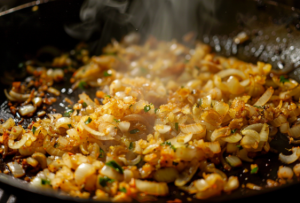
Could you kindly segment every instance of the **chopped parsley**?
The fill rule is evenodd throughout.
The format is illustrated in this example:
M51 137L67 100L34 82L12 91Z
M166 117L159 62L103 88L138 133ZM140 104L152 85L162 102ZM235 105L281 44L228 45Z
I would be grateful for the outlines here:
M236 145L236 147L240 149L240 150L244 148L240 145Z
M68 124L69 130L72 126L73 128L72 124Z
M88 118L85 122L86 125L90 123L92 120L89 116Z
M59 143L55 143L54 145L54 149L55 148L59 147Z
M103 187L107 186L107 183L111 183L115 181L114 179L109 178L106 176L102 177L100 177L99 180L99 184Z
M138 129L134 129L130 131L129 130L130 134L135 134L141 131Z
M120 190L120 192L127 193L127 191L125 187L122 187Z
M83 108L86 108L87 106L86 102L83 102L82 104Z
M119 121L121 120L115 119L113 120L117 123L121 122Z
M98 157L99 158L104 158L105 157L105 153L103 149L101 147L99 151L100 151L100 153Z
M87 85L87 83L83 81L81 81L78 86L80 89L85 89L85 88Z
M146 68L142 67L140 67L140 69L141 73L146 74L148 71Z
M51 185L51 184L50 180L42 179L41 180L41 184L44 185Z
M280 77L280 82L284 84L285 82L289 82L289 79L286 79L282 74Z
M35 134L36 130L36 128L37 127L33 126L32 129L33 134Z
M131 150L135 148L135 143L134 142L130 142L129 146L129 150Z
M160 144L162 147L163 145L170 146L170 148L172 148L175 152L176 150L176 149L171 143L171 142L166 141Z
M104 164L111 167L121 174L123 174L123 170L121 166L116 162L113 160L110 161Z
M157 108L155 108L155 115L159 109Z
M232 129L231 132L233 135L235 133L237 129Z
M111 96L109 95L105 95L105 97L111 98Z
M147 112L151 110L151 109L150 105L146 105L144 108L144 111Z
M69 109L65 111L63 115L65 117L70 117L70 116L73 112L75 110L71 109Z
M202 106L203 101L201 97L198 101L197 106L198 107L202 107Z
M258 169L258 167L256 167L250 170L252 171L249 173L253 174L257 173Z
M106 77L112 76L112 74L111 74L106 71L105 70L103 74L105 78Z
M180 130L179 129L178 123L176 121L175 126L176 131Z

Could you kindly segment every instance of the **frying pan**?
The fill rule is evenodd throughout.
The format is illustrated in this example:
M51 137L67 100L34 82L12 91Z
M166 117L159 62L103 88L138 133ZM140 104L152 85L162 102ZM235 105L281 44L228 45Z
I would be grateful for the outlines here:
M297 9L288 7L271 1L266 2L247 0L242 1L230 0L213 1L213 6L206 3L209 1L200 1L192 0L188 3L193 3L195 10L191 24L196 35L197 39L211 45L215 52L224 56L233 56L246 61L254 63L259 60L273 64L275 74L287 73L300 82L300 30L300 13ZM6 119L12 116L7 107L7 103L2 92L14 80L20 80L25 78L26 74L21 62L34 58L45 62L60 52L71 50L83 38L90 46L92 54L100 54L102 48L112 38L119 40L127 33L138 30L144 39L150 34L154 34L151 29L151 19L146 14L142 21L134 25L130 24L114 22L109 18L101 15L96 19L98 23L89 37L77 35L75 40L66 33L66 27L81 22L79 14L83 1L67 0L55 1L41 0L0 13L0 61L1 73L0 118ZM4 174L0 174L0 202L90 202L94 200L84 200L63 195L56 191L33 188L23 181ZM201 202L250 202L263 200L279 202L298 198L299 182L295 180L291 182L276 188L266 188L261 191L251 191L247 189L241 188L231 193L211 198ZM278 154L270 154L256 158L256 162L260 169L257 175L242 174L243 168L231 170L228 175L238 175L241 184L251 182L260 185L266 185L266 178L275 179L277 169L281 164L278 160ZM284 135L278 134L271 145L280 152L289 153L284 149L291 147ZM177 198L186 203L188 196L170 185L170 196L159 198L158 203ZM67 96L75 101L80 90L74 92L64 91L54 106L58 111L62 111L62 98ZM170 36L156 36L167 41L175 37L180 41L182 36L189 31L189 27L184 27ZM240 45L233 43L233 38L242 30L249 35L250 40ZM130 0L128 13L131 5L139 5L139 12L149 12L141 0L138 4ZM55 88L68 90L70 85L67 79L63 83L57 84ZM0 166L1 171L5 168L5 160L1 159ZM91 89L87 93L94 96L95 89ZM27 125L32 119L25 119L23 126ZM175 13L177 20L181 16ZM107 13L116 12L108 9ZM192 203L200 200L192 199ZM46 111L51 112L51 106ZM21 119L16 117L16 122ZM173 25L176 25L174 17Z

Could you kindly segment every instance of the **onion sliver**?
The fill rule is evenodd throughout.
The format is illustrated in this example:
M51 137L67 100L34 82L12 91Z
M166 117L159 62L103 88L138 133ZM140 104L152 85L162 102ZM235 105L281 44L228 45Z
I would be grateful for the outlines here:
M142 160L142 156L140 155L137 156L137 157L131 160L128 160L124 157L119 157L119 161L120 160L126 165L128 165L133 166L137 164Z
M51 141L50 136L46 136L46 137L43 143L43 146L47 153L54 156L59 156L61 157L65 152L65 151L58 149L54 147L53 148L53 143L51 143Z
M96 138L94 139L103 140L113 140L114 138L110 136L107 136L103 133L95 130L91 128L87 125L83 123L82 124L83 128L92 135L92 137Z
M153 177L156 181L161 182L165 182L167 183L174 182L178 176L178 172L175 168L171 168L172 167L168 168L162 168L157 170L153 175Z
M204 131L205 131L205 128L199 123L196 123L187 125L181 124L179 125L182 132L187 134L188 133L199 134Z
M10 137L8 138L13 140L18 138L21 134L23 130L24 129L20 126L15 126L13 127L12 128L9 136Z
M66 117L62 117L58 119L55 124L55 127L58 128L63 127L61 128L69 129L69 125L71 124L71 118Z
M266 142L268 141L269 131L269 126L265 123L264 123L262 128L260 132L260 136L259 134L260 138L261 143L262 142Z
M220 128L215 130L214 131L211 136L211 141L214 141L221 137L225 137L231 134L231 129L228 127L222 127L224 128Z
M200 164L201 163L197 163L186 169L179 174L179 176L175 181L175 185L178 186L183 186L192 179L192 178L198 169Z
M255 106L262 106L266 104L272 96L274 92L274 90L271 86L270 88L268 88L262 96L258 99L254 105Z
M230 136L221 138L223 141L230 143L236 143L242 139L242 137L239 133L235 133L231 135Z
M256 131L252 130L242 130L241 132L244 136L241 141L241 145L245 148L251 148L256 149L258 146L259 141L260 143L260 137L258 133Z
M288 129L288 132L287 130L288 135L294 138L299 138L300 136L300 125L297 125L293 127Z
M84 184L87 178L96 172L95 167L93 165L86 163L81 163L83 164L79 165L75 171L74 176L75 181L77 185L79 185Z
M300 154L300 148L292 148L293 153L290 155L283 155L281 152L279 155L279 159L282 163L286 164L290 164L294 162L299 158Z
M12 173L14 177L19 178L25 175L25 171L22 167L22 165L17 163L18 162L9 162L7 165Z
M126 121L122 121L118 123L118 126L120 130L124 133L128 131L130 127L130 122Z
M222 78L228 77L229 76L236 75L243 79L246 79L246 74L245 76L244 72L241 71L236 69L225 69L227 70L223 70L217 73L216 75L217 75Z
M169 192L168 185L165 183L161 183L146 181L136 179L135 182L136 187L138 191L143 192L147 194L160 196L164 196L168 194Z
M26 133L24 134L23 134L21 139L20 140L15 142L14 140L9 139L8 142L8 146L12 149L18 149L24 145L31 135L29 134L31 133Z
M171 126L167 125L163 125L159 124L154 126L154 130L155 130L162 134L169 132L171 130Z
M123 175L119 173L115 170L112 167L108 166L105 165L101 170L100 173L103 175L115 180L122 181L124 179Z
M242 161L236 156L231 156L233 155L229 156L228 156L225 158L227 162L228 162L230 166L235 167L241 166L242 165Z
M81 94L79 94L79 98L88 105L93 107L97 106L96 105L90 98L87 94L83 93Z

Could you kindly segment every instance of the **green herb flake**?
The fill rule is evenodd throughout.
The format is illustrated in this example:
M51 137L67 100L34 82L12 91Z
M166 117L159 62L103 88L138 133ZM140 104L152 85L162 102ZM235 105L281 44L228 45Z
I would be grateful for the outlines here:
M201 108L202 107L203 99L201 97L198 102L198 104Z
M91 123L92 120L89 116L88 118L85 122L86 125L90 123Z
M127 191L125 187L124 187L120 189L120 192L127 193Z
M129 130L130 134L135 134L141 131L138 129L134 129L130 131Z
M181 88L184 88L184 86L181 86Z
M35 134L36 128L37 127L33 126L32 129L33 134Z
M41 184L44 185L51 185L51 184L50 180L42 179L41 180Z
M58 148L59 147L59 143L55 143L54 146L54 148Z
M256 167L252 169L250 173L253 174L257 173L258 169L258 167Z
M83 108L86 108L87 106L86 102L83 102L82 104Z
M63 113L63 117L70 117L74 110L73 109L69 109L67 110Z
M111 74L106 71L104 71L103 76L106 77L112 76L112 74Z
M233 135L235 133L237 129L232 129L231 132Z
M148 74L148 69L147 69L143 67L140 68L140 69L142 73L146 74L147 72Z
M109 95L105 95L105 97L111 98L111 96Z
M157 108L155 108L155 115L159 109Z
M162 147L163 145L170 146L170 148L172 148L175 152L176 150L176 149L171 143L171 142L166 141L160 144Z
M147 112L151 110L151 109L150 105L146 105L144 108L144 111Z
M106 165L111 167L121 174L123 174L123 170L121 166L116 162L113 160L110 161L105 164Z
M257 108L264 109L264 107L256 105L252 105Z
M68 125L69 130L72 126L73 128L72 124L68 124Z
M179 129L178 123L176 121L175 126L176 131L180 130Z
M236 147L240 149L240 150L244 148L240 145L236 145Z
M81 81L78 86L79 88L84 90L87 85L87 83L83 81Z
M106 187L107 185L107 183L111 183L115 181L114 179L109 178L106 176L102 177L99 178L99 183L102 187Z
M130 104L129 107L129 109L134 105Z
M98 157L99 158L104 158L105 157L105 153L103 149L101 147L99 151L100 151L100 153Z
M194 66L195 69L199 70L201 69L197 66Z
M135 148L135 142L130 142L129 146L129 150L131 150Z
M170 148L174 150L175 153L176 149L173 145L169 146L172 147Z
M121 120L115 119L113 120L117 123L121 122L119 121Z
M280 77L280 82L284 84L285 82L289 82L289 79L286 79L282 74Z

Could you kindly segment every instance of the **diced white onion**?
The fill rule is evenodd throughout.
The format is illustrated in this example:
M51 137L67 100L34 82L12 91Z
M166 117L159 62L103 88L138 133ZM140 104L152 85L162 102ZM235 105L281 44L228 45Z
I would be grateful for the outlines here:
M293 163L294 162L299 158L300 154L300 148L298 148L294 147L293 149L292 147L292 152L294 152L290 155L283 155L281 152L279 155L279 159L282 163L289 164Z
M58 128L63 127L61 128L69 129L69 125L71 124L71 118L67 117L62 117L58 119L55 124L55 127Z
M171 167L169 168L164 168L158 169L158 170L154 172L153 176L154 180L158 181L159 182L165 182L167 183L174 182L178 176L178 173L176 169Z
M14 177L19 178L25 175L25 171L22 167L22 165L21 165L14 161L15 162L11 162L7 163L7 165L12 173Z
M135 179L135 184L138 191L148 194L153 195L160 196L164 196L168 194L169 192L168 186L167 184L163 182L159 183L154 182L146 181Z
M118 172L112 168L113 167L107 166L106 165L101 169L100 173L103 175L115 180L122 181L124 179L123 175Z
M154 125L154 130L158 131L159 133L164 134L170 131L171 130L171 126L167 125L156 125L155 127Z
M280 166L278 172L277 171L278 178L281 178L292 179L293 175L293 171L290 167L284 166Z
M183 124L179 124L180 128L180 129L182 132L187 134L188 133L199 134L204 131L205 131L205 128L199 123L195 123L193 124L189 124L187 125Z
M86 163L82 163L82 165L81 163L75 171L74 176L74 177L76 184L79 185L84 184L87 178L96 172L96 171L93 165Z
M226 160L230 165L230 166L235 167L241 166L242 165L242 161L236 156L230 155L232 156L228 156L225 158Z

